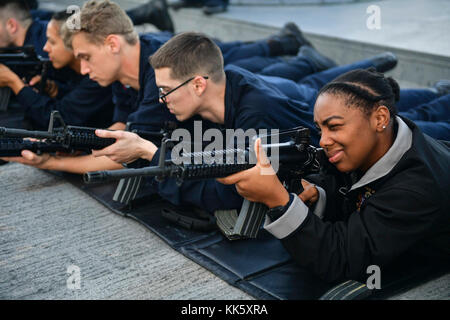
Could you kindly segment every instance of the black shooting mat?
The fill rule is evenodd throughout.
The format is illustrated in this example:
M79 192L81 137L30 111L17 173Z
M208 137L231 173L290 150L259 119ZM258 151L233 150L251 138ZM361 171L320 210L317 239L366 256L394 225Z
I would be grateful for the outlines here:
M184 228L162 217L161 210L165 208L174 208L174 206L157 195L140 193L131 206L126 206L112 200L118 182L95 185L87 185L83 183L81 176L58 172L50 172L63 178L101 203L117 214L134 219L145 226L165 241L168 245L230 284L259 299L315 300L320 297L341 283L326 283L301 267L294 263L280 241L261 228L257 239L238 240L230 241L217 230L201 232ZM392 267L392 272L382 275L382 290L374 291L370 298L383 299L414 287L426 281L433 279L449 270L449 266L438 266L422 261L415 261ZM404 272L406 266L408 273Z

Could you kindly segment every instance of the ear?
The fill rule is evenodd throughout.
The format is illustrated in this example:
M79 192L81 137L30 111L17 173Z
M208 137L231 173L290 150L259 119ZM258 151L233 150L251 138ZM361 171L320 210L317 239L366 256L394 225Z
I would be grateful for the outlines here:
M10 35L11 35L15 34L18 30L19 28L19 24L17 20L13 18L9 18L6 23L6 29Z
M192 81L192 85L193 83L195 93L199 96L203 94L207 87L207 80L201 76L196 76Z
M121 47L121 43L120 38L116 35L112 34L107 36L104 42L105 45L107 46L111 53L116 54L120 52Z
M386 106L382 105L381 105L374 111L372 115L373 119L373 125L377 132L382 132L387 128L389 124L391 119L389 110Z

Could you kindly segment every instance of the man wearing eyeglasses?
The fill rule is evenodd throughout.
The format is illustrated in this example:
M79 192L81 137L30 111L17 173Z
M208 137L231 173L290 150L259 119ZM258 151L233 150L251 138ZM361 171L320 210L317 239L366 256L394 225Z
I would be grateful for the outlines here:
M67 47L72 47L75 57L80 59L80 70L82 74L89 74L90 79L95 81L104 86L112 85L115 108L113 120L115 130L124 130L126 122L137 122L146 124L144 129L159 131L164 123L168 121L176 121L176 117L163 104L159 103L159 93L156 85L154 72L148 61L148 57L172 36L168 33L154 34L148 34L138 37L128 16L118 5L109 1L89 1L83 7L81 11L70 19L81 22L80 28L68 31L63 36ZM62 157L46 154L39 156L29 151L23 151L21 157L7 159L45 169L56 170L82 174L88 171L116 169L123 168L122 163L131 162L140 156L130 157L117 163L115 157L95 157L91 155ZM271 51L282 50L278 53L291 50L296 51L300 45L301 35L290 27L282 31L281 35L272 39L270 43ZM225 44L223 48L228 47L227 56L236 59L243 54L234 47ZM120 150L120 142L114 145ZM191 125L184 122L181 127Z
M80 59L80 70L83 75L89 74L90 79L95 81L102 86L112 85L115 108L113 120L115 130L124 130L126 122L142 122L147 124L145 129L159 131L163 123L169 120L177 121L158 100L158 93L153 70L148 62L148 57L152 54L165 42L169 39L170 35L158 34L150 34L139 37L134 30L132 22L123 10L116 4L109 1L88 1L74 19L81 22L80 29L68 30L62 36L67 47L71 47L76 58ZM45 169L64 171L75 173L82 173L93 170L119 169L124 166L106 157L96 157L89 155L65 157L47 154L37 155L29 151L24 150L21 157L6 158L10 161L14 161Z
M286 129L302 125L311 129L313 143L317 144L318 136L313 124L312 115L309 105L301 100L287 96L280 87L284 85L296 86L294 82L278 78L276 84L239 67L229 66L224 69L223 57L219 48L209 37L198 33L183 33L172 38L158 50L149 60L155 72L156 82L159 89L159 100L166 105L166 109L179 121L184 122L197 115L226 129L258 130L263 129ZM226 186L217 182L213 179L200 181L185 181L182 186L178 186L173 178L160 183L149 177L147 185L152 185L160 195L176 205L191 204L201 207L210 212L220 209L240 209L243 199L235 190L234 186ZM101 150L93 151L94 156L106 156L115 161L120 162L141 158L149 161L149 165L157 165L160 151L153 143L129 132L115 132L96 130L99 137L110 137L118 139L115 144Z

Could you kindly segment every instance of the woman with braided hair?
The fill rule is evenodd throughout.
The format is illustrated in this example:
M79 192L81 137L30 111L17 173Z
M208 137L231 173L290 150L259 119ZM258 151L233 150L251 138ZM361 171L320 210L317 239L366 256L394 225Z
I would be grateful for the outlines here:
M275 175L260 174L260 168L268 166L264 153L259 154L260 142L255 146L259 159L255 167L219 180L226 184L235 184L239 193L248 200L265 203L270 209L264 225L265 229L281 240L285 248L299 264L327 281L351 279L367 282L367 267L376 264L384 275L400 262L427 261L438 264L449 260L450 226L450 201L448 195L450 188L450 153L447 145L426 135L411 121L401 116L396 115L395 102L399 94L398 84L394 80L372 70L359 69L346 73L323 87L319 93L314 109L314 121L321 133L320 144L329 159L321 174L307 178L310 182L302 180L304 191L298 196L287 192ZM406 264L406 268L412 268L411 264Z

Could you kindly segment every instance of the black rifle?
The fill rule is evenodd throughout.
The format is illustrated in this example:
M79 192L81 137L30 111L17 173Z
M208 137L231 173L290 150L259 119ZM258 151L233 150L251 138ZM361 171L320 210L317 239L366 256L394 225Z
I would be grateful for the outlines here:
M33 77L40 74L42 78L41 83L41 89L45 88L45 80L48 69L50 64L50 60L37 55L33 46L25 46L23 47L10 47L0 48L0 63L7 66L21 78L25 79L26 81L30 81Z
M47 74L50 64L50 60L37 55L33 46L24 46L22 47L8 47L0 48L0 63L5 65L9 68L21 78L25 80L28 83L35 75L41 75L41 80L37 88L40 92L44 92L47 79ZM10 90L6 90L6 88L2 88L2 91L0 99L0 110L6 110L9 100Z
M30 131L26 130L0 127L0 157L16 156L20 156L22 150L29 150L38 154L54 152L62 152L69 153L75 151L80 151L89 152L92 150L102 149L114 143L115 138L102 138L95 135L96 128L90 128L66 125L58 111L52 111L48 131ZM133 132L146 139L159 142L165 137L169 135L174 126L171 121L164 125L168 128L157 132L133 130ZM24 140L24 138L46 139L43 141L36 141ZM57 121L59 121L60 126L56 128Z
M85 183L97 183L133 177L154 176L159 181L169 178L175 178L180 186L184 180L193 180L219 178L253 167L255 162L251 163L251 158L256 159L253 148L237 149L228 149L210 152L183 154L183 159L190 159L189 164L175 164L173 160L165 160L166 149L176 142L166 138L162 144L158 166L141 168L90 172L83 175ZM321 163L325 157L322 149L311 146L309 130L303 127L298 127L293 129L282 131L275 135L262 136L263 139L277 140L277 143L262 145L269 155L275 155L278 150L279 169L277 175L290 192L298 193L302 192L301 177L308 174L319 172ZM231 239L246 238L252 238L256 236L267 208L264 204L245 201L239 215L235 212L215 211L218 225L227 237ZM196 159L203 159L213 157L221 156L222 163L203 164L196 164ZM226 159L233 159L232 163Z

